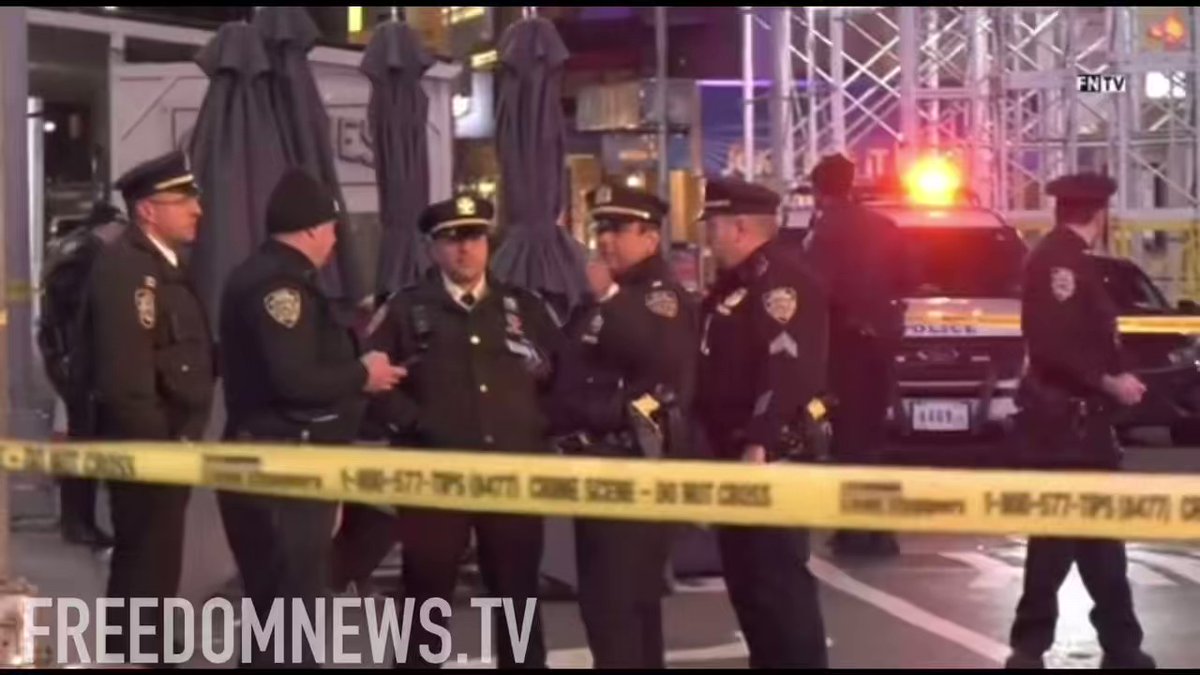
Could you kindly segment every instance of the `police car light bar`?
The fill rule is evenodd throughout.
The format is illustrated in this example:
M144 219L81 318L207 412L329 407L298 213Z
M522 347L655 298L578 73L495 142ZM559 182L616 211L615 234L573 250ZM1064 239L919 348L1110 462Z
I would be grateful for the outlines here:
M908 200L914 203L927 206L950 206L962 201L963 182L960 169L944 157L924 157L916 161L904 174L902 180L905 194Z

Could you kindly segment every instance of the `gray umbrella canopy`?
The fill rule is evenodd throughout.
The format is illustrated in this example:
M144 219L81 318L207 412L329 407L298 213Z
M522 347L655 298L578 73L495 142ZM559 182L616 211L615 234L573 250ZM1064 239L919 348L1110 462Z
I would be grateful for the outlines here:
M202 191L203 218L191 256L191 275L204 302L213 316L219 316L221 290L229 272L264 241L266 209L270 193L286 167L283 143L273 114L269 88L270 65L259 33L246 22L224 24L194 59L210 80L191 139L190 152L194 173Z
M284 153L289 165L302 168L333 192L343 215L338 224L337 258L321 271L326 290L333 295L356 301L365 295L365 287L360 277L362 270L350 223L344 219L348 211L342 195L334 161L330 122L307 57L320 34L308 11L301 7L264 6L256 12L253 24L262 36L272 71L270 89L274 112L283 142Z
M427 120L429 101L422 85L423 76L436 60L423 46L419 37L405 24L393 21L377 27L365 51L360 69L371 81L372 88L368 108L368 120L374 144L374 161L379 198L382 233L376 287L379 292L391 292L420 280L430 264L417 227L420 212L428 205L430 188Z
M501 171L501 203L505 229L504 240L493 257L492 270L499 279L540 292L572 308L584 299L587 287L584 249L557 221L565 198L565 125L561 102L562 67L569 54L552 22L541 18L530 18L509 26L498 45L499 62L496 142Z

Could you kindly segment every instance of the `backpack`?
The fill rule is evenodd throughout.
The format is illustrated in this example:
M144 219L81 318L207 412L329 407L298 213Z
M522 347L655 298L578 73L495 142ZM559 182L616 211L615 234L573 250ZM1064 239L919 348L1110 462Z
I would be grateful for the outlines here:
M40 310L36 328L36 339L46 374L59 397L68 402L77 399L81 378L71 376L73 368L72 357L81 355L82 314L92 267L99 253L124 230L124 222L118 218L103 224L88 223L49 243L39 292Z

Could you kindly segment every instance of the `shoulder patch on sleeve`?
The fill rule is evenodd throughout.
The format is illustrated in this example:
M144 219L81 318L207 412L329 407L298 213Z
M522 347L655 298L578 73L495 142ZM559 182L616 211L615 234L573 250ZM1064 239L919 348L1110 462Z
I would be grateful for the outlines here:
M678 315L679 309L679 299L675 292L670 290L658 290L650 292L646 295L645 300L646 307L655 314L667 318L674 318Z
M798 297L796 291L789 287L780 287L768 291L763 297L764 307L769 316L782 324L788 323L795 314L798 306Z
M150 288L138 288L134 294L134 302L137 312L139 322L146 330L153 329L156 323L156 298L154 290Z
M273 291L264 297L264 306L269 315L277 322L287 328L293 328L299 321L302 310L302 301L300 292L292 288L281 288Z
M1061 267L1056 267L1051 270L1050 286L1051 284L1051 292L1058 301L1063 302L1070 298L1074 295L1076 288L1076 280L1074 271L1069 268Z

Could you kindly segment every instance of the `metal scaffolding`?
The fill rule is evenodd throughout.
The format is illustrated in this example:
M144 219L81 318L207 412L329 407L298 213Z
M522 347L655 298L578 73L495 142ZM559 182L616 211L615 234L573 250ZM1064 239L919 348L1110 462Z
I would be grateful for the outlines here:
M772 68L772 156L791 186L802 181L819 156L838 151L849 152L862 167L877 167L880 156L896 171L919 154L935 153L953 156L981 201L1022 227L1049 225L1051 204L1043 192L1046 182L1063 173L1079 170L1105 171L1119 182L1112 215L1136 233L1117 243L1118 252L1138 258L1172 258L1169 268L1200 268L1200 100L1200 9L1187 7L798 7L744 9L753 19L742 23L748 44L764 40L776 47ZM1125 76L1122 92L1079 92L1078 76L1088 74ZM1200 270L1189 282L1188 294L1200 293ZM780 101L790 101L790 115L779 114Z

